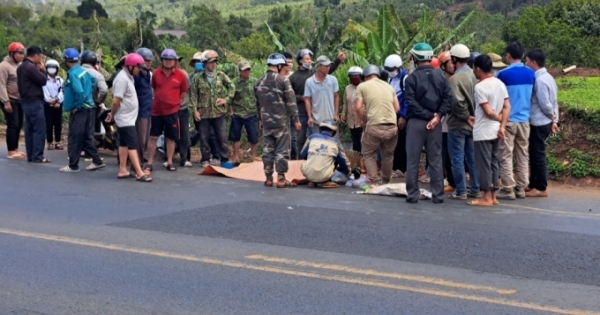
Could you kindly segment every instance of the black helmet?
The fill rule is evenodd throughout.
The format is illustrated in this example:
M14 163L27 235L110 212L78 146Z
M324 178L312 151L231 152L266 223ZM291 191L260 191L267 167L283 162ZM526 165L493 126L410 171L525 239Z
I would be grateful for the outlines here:
M383 67L379 67L380 74L379 76L381 80L388 81L389 77L389 72Z
M153 52L150 49L143 47L140 48L135 52L142 56L142 58L146 61L154 61L154 56Z
M481 55L479 52L472 52L471 51L470 56L467 62L467 63L470 68L473 68L474 62L477 57Z
M81 63L84 64L90 64L94 65L98 63L98 59L96 53L92 51L88 50L87 50L83 52L81 56Z

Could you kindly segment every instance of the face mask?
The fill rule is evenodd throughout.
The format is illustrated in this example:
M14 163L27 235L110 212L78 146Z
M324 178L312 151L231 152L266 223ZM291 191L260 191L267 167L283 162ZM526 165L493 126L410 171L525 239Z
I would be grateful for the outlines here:
M360 84L361 83L361 79L360 77L356 77L354 78L350 78L350 81L352 85L356 86Z
M200 62L199 62L195 64L195 70L198 71L204 71L204 64Z
M52 67L51 68L47 68L47 73L51 75L53 75L57 73L57 69Z
M390 77L393 78L394 78L400 73L397 71L391 71L393 72L388 72Z
M312 64L308 63L302 63L303 68L307 70L311 70L312 68Z

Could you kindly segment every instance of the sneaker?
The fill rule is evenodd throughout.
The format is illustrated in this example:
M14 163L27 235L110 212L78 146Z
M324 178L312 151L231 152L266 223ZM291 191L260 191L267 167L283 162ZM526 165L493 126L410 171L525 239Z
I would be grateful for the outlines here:
M186 167L191 167L194 165L189 161L187 161L181 166Z
M61 172L64 173L73 173L81 171L78 169L73 169L68 166L66 166L58 170Z
M53 143L48 143L47 148L47 150L54 150L55 147Z
M515 200L516 198L515 192L511 189L510 190L504 189L500 189L497 193L496 195L497 199L511 200Z
M461 195L459 195L455 192L448 196L448 197L452 199L465 200L467 200L467 194Z
M424 183L429 183L430 181L430 177L425 174L426 175L424 175L419 178L419 182Z
M547 191L539 191L535 189L530 189L529 191L525 193L526 197L548 197L548 195Z
M221 164L220 160L216 159L213 159L210 161L210 165L215 166L220 166Z
M468 190L467 195L468 198L482 198L483 196L483 192L474 193L470 190Z
M201 162L201 167L204 168L208 167L210 164L210 162L208 161L205 161Z
M395 178L401 177L405 177L405 175L402 171L398 170L394 170L392 173L392 177Z
M91 163L86 169L88 171L94 171L105 167L106 165L104 163L100 164L96 165L98 164Z
M526 198L526 192L522 189L515 189L515 194L516 198L522 199Z

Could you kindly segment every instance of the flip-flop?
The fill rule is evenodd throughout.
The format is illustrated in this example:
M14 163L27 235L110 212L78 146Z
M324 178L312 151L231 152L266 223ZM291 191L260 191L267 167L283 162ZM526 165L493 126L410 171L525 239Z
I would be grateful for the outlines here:
M297 187L297 184L286 180L282 181L277 180L277 188L293 188Z
M264 186L268 187L272 187L273 185L273 180L267 180L264 182Z
M129 174L124 176L119 176L118 174L117 178L120 179L124 179L135 178L135 175L133 173L129 172Z
M47 163L51 163L52 161L50 159L44 158L45 159L33 161L33 163L42 164Z
M167 170L172 172L177 171L177 168L171 164L167 164L166 166L165 164L165 167Z
M25 159L25 156L22 155L17 153L18 154L15 154L7 156L7 159L17 160L21 160Z
M488 207L492 207L493 205L493 203L491 204L479 202L479 200L474 200L467 203L469 206L473 206Z
M321 185L321 187L325 189L330 188L339 188L339 184L337 184L333 182L329 181L330 182L326 182Z
M145 174L139 177L136 177L136 181L140 182L144 182L149 183L147 182L152 182L152 178L149 176Z

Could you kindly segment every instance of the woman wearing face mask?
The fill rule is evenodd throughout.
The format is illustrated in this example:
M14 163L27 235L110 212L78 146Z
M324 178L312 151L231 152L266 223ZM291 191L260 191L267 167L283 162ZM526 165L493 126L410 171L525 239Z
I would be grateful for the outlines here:
M62 115L63 91L62 93L63 80L58 76L59 64L56 60L51 59L46 62L47 75L47 83L43 88L45 104L45 117L46 121L47 145L47 150L63 150L63 145L61 144L62 128Z
M354 66L348 70L349 79L351 84L345 88L343 103L342 114L340 120L346 124L350 130L352 142L353 151L361 152L361 142L362 132L361 123L356 112L356 88L362 81L362 73L363 71L360 67Z

